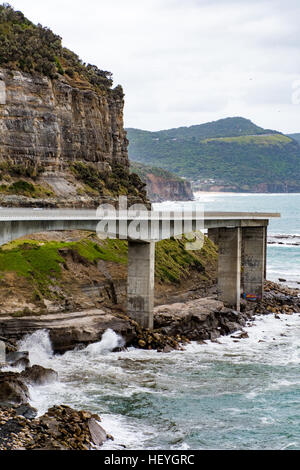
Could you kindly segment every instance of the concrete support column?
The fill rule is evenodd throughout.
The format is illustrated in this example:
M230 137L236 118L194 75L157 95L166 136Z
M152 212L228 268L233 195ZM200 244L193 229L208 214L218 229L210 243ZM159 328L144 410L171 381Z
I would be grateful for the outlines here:
M217 228L211 228L213 229L208 229L207 235L210 240L217 246L218 246L219 242L219 229Z
M241 228L219 228L219 251L218 274L218 296L221 301L235 308L239 311L240 307L241 281Z
M145 328L153 329L154 288L155 253L155 242L146 242L128 241L128 286L127 290L128 302L128 314L136 321Z
M266 264L266 227L263 226L259 227L244 227L242 232L243 242L243 289L245 294L251 294L256 295L260 300L263 296Z
M268 231L268 226L265 226L264 229L265 244L264 257L264 280L268 279L267 278L267 249Z

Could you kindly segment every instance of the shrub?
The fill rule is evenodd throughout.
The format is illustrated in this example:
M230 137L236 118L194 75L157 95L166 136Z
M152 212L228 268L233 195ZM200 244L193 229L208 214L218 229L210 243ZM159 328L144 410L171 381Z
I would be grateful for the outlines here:
M97 66L89 64L85 66L76 54L63 47L61 37L55 34L49 29L39 24L35 25L24 16L22 12L16 11L8 4L4 4L0 6L0 65L13 69L19 70L30 73L34 72L38 72L52 79L57 78L59 74L64 74L64 68L68 71L67 75L72 78L77 74L82 78L86 80L94 87L103 90L109 90L113 84L111 72L100 70ZM121 87L117 87L116 93L120 96L123 92Z

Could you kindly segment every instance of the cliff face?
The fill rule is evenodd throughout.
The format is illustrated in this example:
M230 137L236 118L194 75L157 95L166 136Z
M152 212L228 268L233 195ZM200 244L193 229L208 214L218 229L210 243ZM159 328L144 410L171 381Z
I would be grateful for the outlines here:
M182 180L174 179L168 179L164 177L155 175L150 173L151 174L147 174L145 178L147 194L151 202L174 201L186 201L193 200L194 196L192 191L190 182Z
M7 206L11 205L66 206L96 206L103 201L116 200L119 194L127 194L134 202L147 200L140 180L129 174L128 143L123 125L123 116L124 100L121 87L98 91L84 80L61 77L54 79L35 73L31 74L19 71L0 68L0 165L3 169L0 179L0 204ZM22 192L16 193L8 183L19 184L20 167L22 176L35 176L34 181L30 178L24 180L34 188L32 194ZM25 170L30 167L32 172L28 175ZM17 169L15 176L13 168ZM38 182L38 191L35 187Z
M56 170L65 168L69 163L77 160L95 163L101 170L113 162L117 162L128 168L127 140L123 126L123 97L111 91L101 96L82 82L73 83L69 80L62 78L54 80L37 74L33 75L23 72L0 69L0 74L2 97L0 108L0 158L17 163L33 163L42 165L48 169Z
M188 181L158 167L153 167L136 162L130 161L130 165L131 171L137 174L146 185L147 195L151 202L174 201L188 201L194 199L191 183Z

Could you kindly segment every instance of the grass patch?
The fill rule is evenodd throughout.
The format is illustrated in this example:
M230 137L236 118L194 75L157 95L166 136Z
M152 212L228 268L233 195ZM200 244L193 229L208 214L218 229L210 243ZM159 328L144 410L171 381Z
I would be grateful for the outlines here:
M291 138L281 134L271 134L269 135L268 134L264 135L242 136L236 137L232 137L214 138L206 139L202 140L202 143L215 142L235 143L240 144L246 144L269 145L274 145L291 143L292 139Z
M62 267L65 263L65 259L62 255L62 251L67 252L73 250L86 260L91 263L101 259L105 261L110 261L122 264L127 264L127 244L125 241L113 240L105 240L99 244L89 239L83 239L77 242L42 242L34 240L17 240L6 245L0 249L0 274L8 272L13 272L20 276L27 278L34 287L34 294L36 299L40 298L40 294L50 297L49 286L60 282L62 271Z
M92 238L85 238L75 242L45 242L33 240L16 240L0 248L0 277L9 272L13 272L22 277L27 279L32 286L33 300L40 301L43 297L53 298L57 295L51 286L61 286L63 268L66 264L65 254L77 252L79 256L77 262L80 263L82 259L88 263L95 263L99 260L127 265L128 261L128 242L121 240L112 240L96 241ZM179 240L169 239L156 244L156 258L155 273L157 281L176 284L190 275L191 270L195 270L201 273L203 277L207 276L206 268L213 263L217 256L216 248L207 238L201 251L185 251L186 240Z
M205 237L204 245L202 249L198 251L186 251L185 249L186 239L176 240L174 239L164 240L156 244L156 265L155 269L156 279L161 282L174 283L178 283L189 276L192 269L202 273L203 277L206 277L206 271L209 264L213 264L217 259L217 253L216 248L210 240Z

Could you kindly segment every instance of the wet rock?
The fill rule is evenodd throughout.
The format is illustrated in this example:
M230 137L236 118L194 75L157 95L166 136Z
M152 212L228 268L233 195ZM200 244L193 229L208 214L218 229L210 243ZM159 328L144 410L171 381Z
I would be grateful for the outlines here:
M6 351L7 354L12 352L16 352L17 350L17 346L15 341L11 339L9 340L5 337L4 336L0 336L0 341L4 342L5 343Z
M39 418L29 419L25 416L18 416L18 409L12 407L0 408L0 450L18 450L22 449L29 450L90 450L96 446L99 447L109 438L113 439L112 436L107 436L106 431L99 425L100 417L84 411L77 411L67 406L62 405L51 408L45 415Z
M6 358L6 362L12 367L16 367L20 366L22 367L26 367L30 366L29 356L29 352L21 352L17 351L19 352L11 352L7 354Z
M22 378L19 374L11 372L0 372L0 405L19 404L26 404L29 399L29 391L27 386Z
M249 336L247 332L243 331L233 337L236 339L242 339L249 338Z
M88 421L89 430L91 435L91 438L94 444L99 447L100 446L106 441L107 441L107 435L106 431L102 428L96 419L92 418L91 417Z
M210 337L211 341L216 341L218 337L219 338L220 336L220 332L216 330L214 330L210 333Z
M35 385L46 385L46 384L54 382L58 380L58 376L57 372L51 369L47 369L43 367L38 365L34 365L34 366L26 368L20 375L27 383Z
M24 405L22 405L16 408L15 413L16 411L16 415L25 417L27 419L32 419L36 418L37 414L38 414L38 410L28 404Z
M100 340L103 334L107 329L111 329L123 337L126 343L130 344L135 335L134 328L130 323L129 319L114 312L100 309L91 309L78 312L43 315L42 317L31 316L24 318L0 317L0 334L4 334L7 338L20 339L25 335L33 333L39 329L48 329L54 353L63 353L69 350L73 350L77 345L87 345Z

